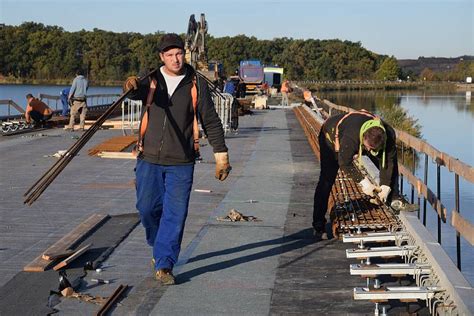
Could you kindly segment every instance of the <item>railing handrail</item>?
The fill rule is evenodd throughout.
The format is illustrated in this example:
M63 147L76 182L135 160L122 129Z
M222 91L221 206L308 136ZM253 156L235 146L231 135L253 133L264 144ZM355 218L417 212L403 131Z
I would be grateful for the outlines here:
M25 114L25 109L24 109L17 104L12 100L10 99L6 100L0 100L0 105L8 105L10 108L10 106L14 108L21 114Z
M121 94L89 94L88 93L87 98L104 97L111 97L118 96ZM45 99L50 99L59 100L61 96L57 95L53 95L40 93L39 96L40 99L47 98Z

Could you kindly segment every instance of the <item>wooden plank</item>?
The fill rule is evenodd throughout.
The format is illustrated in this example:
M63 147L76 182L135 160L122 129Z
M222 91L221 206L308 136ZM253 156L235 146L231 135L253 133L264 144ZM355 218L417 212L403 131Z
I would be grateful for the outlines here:
M81 248L75 252L70 256L62 261L58 264L53 267L54 270L56 271L66 266L80 256L92 246L92 244L87 244L87 245Z
M26 265L22 270L29 272L41 272L46 270L54 264L56 260L47 260L42 257L44 256L54 258L60 254L64 253L75 244L78 240L109 218L109 215L105 214L94 214L80 224L72 231L66 235L47 249L44 253L40 255L31 262Z
M467 240L471 245L474 245L474 226L468 221L460 215L460 213L453 209L452 214L451 223L454 228L459 232L461 236Z
M98 152L98 156L102 158L124 159L131 159L135 160L136 158L137 157L130 152L112 152L104 151L99 153Z
M119 152L123 150L131 145L137 141L137 136L135 135L131 135L133 136L120 136L111 138L97 145L90 149L89 148L88 154L91 156L96 155L100 152L104 151Z
M43 253L42 258L46 260L56 260L67 257L74 253L74 251L72 250L67 250L65 251L60 253L44 255Z

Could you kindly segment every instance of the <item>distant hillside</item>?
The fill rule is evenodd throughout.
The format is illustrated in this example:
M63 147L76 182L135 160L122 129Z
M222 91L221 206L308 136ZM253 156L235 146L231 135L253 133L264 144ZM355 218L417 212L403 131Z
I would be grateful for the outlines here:
M449 72L454 70L458 64L462 61L474 61L474 56L462 56L454 58L432 57L420 57L416 60L412 59L403 59L397 60L400 67L405 74L410 72L416 75L420 75L423 69L428 68L435 72Z

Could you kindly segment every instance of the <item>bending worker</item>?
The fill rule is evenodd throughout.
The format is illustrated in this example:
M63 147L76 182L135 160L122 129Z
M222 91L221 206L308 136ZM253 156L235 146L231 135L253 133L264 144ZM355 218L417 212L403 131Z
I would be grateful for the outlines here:
M137 148L136 181L137 208L140 214L141 222L145 229L147 243L154 249L152 263L155 268L155 278L163 285L176 284L172 271L177 261L180 250L193 180L195 159L198 155L199 135L197 117L199 117L213 150L216 161L216 178L222 181L226 179L231 169L221 121L217 114L206 81L199 78L193 68L184 62L184 41L176 34L164 34L158 47L160 51L159 56L163 64L147 80L139 81L137 77L129 77L123 86L125 90L134 90L129 94L129 98L142 101L144 105Z
M32 122L32 119L35 123L35 127L39 127L44 125L52 116L53 112L45 103L38 99L34 98L32 94L27 94L26 97L27 101L27 105L25 113L25 119L28 124Z
M319 137L321 171L319 181L316 187L314 197L313 224L316 238L326 238L325 233L326 215L329 196L339 168L361 186L363 193L373 198L377 197L381 201L395 207L399 210L413 211L413 205L401 204L397 182L398 176L396 141L395 130L379 118L366 111L356 111L348 114L342 114L329 117L322 126ZM363 178L353 163L354 158L360 164L362 154L368 155L375 164L379 166L380 174L380 186L375 186L367 177Z

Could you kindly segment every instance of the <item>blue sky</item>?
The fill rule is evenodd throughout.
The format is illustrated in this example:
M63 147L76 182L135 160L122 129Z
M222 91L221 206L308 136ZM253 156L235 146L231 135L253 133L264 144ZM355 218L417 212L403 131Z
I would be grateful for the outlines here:
M209 26L209 33L215 37L232 36L239 34L265 39L280 37L348 40L356 42L360 41L365 48L380 54L393 55L399 59L410 58L416 59L420 56L457 57L461 55L474 55L474 0L339 0L197 0L193 1L185 0L138 0L134 1L110 0L0 0L0 23L11 25L18 25L25 21L40 22L47 25L58 25L68 31L89 30L96 28L117 32L137 32L145 34L160 31L183 33L187 31L187 23L191 13L199 17L200 13L205 13Z

